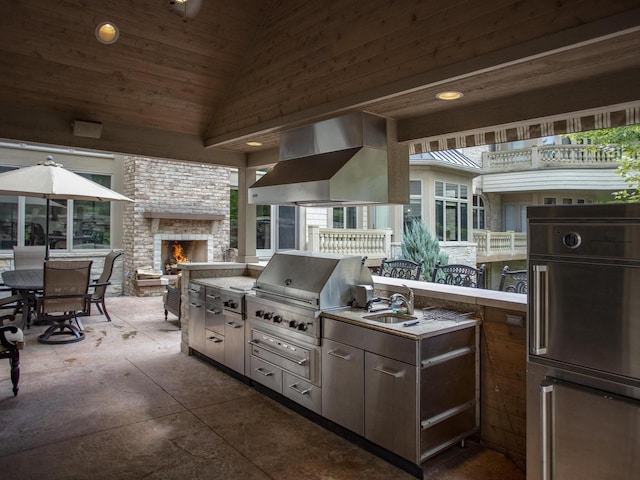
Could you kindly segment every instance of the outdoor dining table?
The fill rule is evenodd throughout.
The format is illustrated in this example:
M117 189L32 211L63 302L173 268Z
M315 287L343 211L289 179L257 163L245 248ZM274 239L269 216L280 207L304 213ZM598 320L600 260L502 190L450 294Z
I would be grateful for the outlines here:
M21 270L13 270L2 272L2 278L5 286L20 292L22 296L23 310L23 314L21 328L31 325L31 307L33 303L29 300L34 293L43 289L44 277L43 269L23 269Z

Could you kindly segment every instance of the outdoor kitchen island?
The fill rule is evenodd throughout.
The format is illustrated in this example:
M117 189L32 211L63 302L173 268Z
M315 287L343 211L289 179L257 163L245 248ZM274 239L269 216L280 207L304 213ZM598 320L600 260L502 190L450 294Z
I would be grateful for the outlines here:
M421 476L421 463L447 447L459 442L479 430L478 375L478 321L466 314L445 307L418 309L414 315L400 315L379 305L375 311L352 307L354 285L373 285L371 274L360 258L291 254L277 254L256 279L242 275L223 278L190 278L188 285L189 350L244 379L259 391L272 397L417 476ZM227 318L233 309L235 317ZM252 291L247 291L254 279ZM231 357L229 347L234 344Z

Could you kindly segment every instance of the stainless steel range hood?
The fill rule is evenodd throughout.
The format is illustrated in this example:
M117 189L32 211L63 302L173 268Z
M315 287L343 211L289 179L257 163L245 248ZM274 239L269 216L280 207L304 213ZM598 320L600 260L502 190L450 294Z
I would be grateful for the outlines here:
M249 203L257 204L325 206L379 204L391 203L389 197L389 168L387 150L386 119L361 112L358 112L294 129L283 133L280 139L280 161L266 174L249 188Z

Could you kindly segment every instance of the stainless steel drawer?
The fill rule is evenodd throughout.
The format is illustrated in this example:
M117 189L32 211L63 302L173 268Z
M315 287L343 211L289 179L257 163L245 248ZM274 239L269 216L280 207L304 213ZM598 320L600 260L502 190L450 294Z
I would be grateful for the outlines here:
M301 405L318 414L321 414L322 392L321 388L316 386L285 371L283 374L283 395Z
M282 369L255 357L251 356L250 361L250 378L263 385L279 393L282 393Z

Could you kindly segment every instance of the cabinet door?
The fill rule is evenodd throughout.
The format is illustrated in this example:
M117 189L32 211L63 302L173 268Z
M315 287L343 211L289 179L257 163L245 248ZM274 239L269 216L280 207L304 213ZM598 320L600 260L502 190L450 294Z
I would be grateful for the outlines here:
M193 349L201 353L205 353L205 316L204 312L205 308L203 298L204 296L201 291L204 287L197 285L189 284L188 293L188 322L189 346Z
M324 338L322 349L322 413L324 417L360 435L364 435L364 350L329 340Z
M205 354L210 358L218 362L223 363L224 361L225 337L224 336L210 330L205 330Z
M244 350L245 344L244 335L244 322L239 316L231 316L225 315L224 331L225 345L225 357L224 364L233 370L244 375L245 373L245 354Z
M413 462L418 462L417 441L418 430L417 413L417 378L416 367L369 352L365 352L365 438Z

